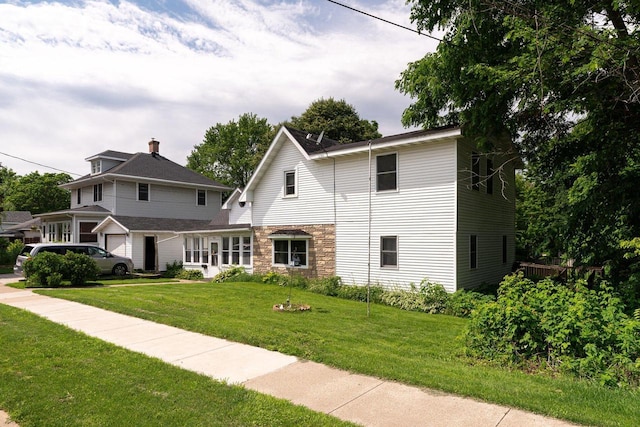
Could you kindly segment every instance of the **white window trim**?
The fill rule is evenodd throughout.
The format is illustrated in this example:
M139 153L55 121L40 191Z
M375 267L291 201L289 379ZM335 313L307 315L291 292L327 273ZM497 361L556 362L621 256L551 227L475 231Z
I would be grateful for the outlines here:
M146 202L150 202L151 198L151 185L147 183L137 183L136 190L136 199L137 201ZM140 194L140 185L147 185L147 200L142 200L139 198Z
M253 239L251 236L233 235L228 236L224 236L219 240L218 261L218 266L231 266L235 265L247 267L251 267L253 263ZM239 246L238 250L239 254L239 264L233 264L233 238L239 238ZM249 245L249 263L247 264L243 263L244 257L244 244L248 241ZM224 239L228 239L228 249L224 250ZM224 253L227 253L228 262L224 263Z
M102 166L102 162L99 158L98 160L95 160L91 161L91 175L94 175L102 173L101 172Z
M103 201L103 194L104 188L101 182L98 184L94 184L93 189L93 201L95 202L99 202ZM99 187L99 198L98 196L98 192L97 190Z
M196 201L195 199L196 205L197 206L208 206L208 194L207 190L203 189L196 189L196 194L195 192ZM205 199L204 205L200 205L199 202L199 193L200 191L204 192L204 201Z
M399 186L400 182L399 177L399 156L398 152L387 152L389 153L377 154L375 157L375 165L374 163L375 171L375 183L374 181L375 189L375 193L384 193L399 192ZM396 185L395 189L382 190L378 190L378 168L377 163L378 157L388 156L391 155L395 155L396 165L395 171L396 177Z
M183 244L183 263L187 265L210 265L209 252L209 240L205 237L189 236L191 237L185 237ZM194 242L198 241L198 259L196 260L194 255L196 254ZM186 252L189 251L191 255L191 260L189 261L186 260Z
M76 203L77 205L81 205L82 201L82 188L78 188L77 190L76 199Z
M282 198L297 198L298 196L298 172L297 167L296 169L290 170L284 170L283 173L283 181ZM294 193L292 194L286 194L287 182L286 178L288 173L293 173L294 175Z
M272 267L290 267L290 264L282 264L274 263L275 252L275 248L274 241L288 241L287 259L291 259L291 241L296 240L301 240L305 241L306 264L301 264L294 268L305 269L309 269L309 242L312 236L300 236L282 235L277 236L270 237L272 242L271 247L272 251L271 258L271 263Z
M399 254L399 239L398 235L385 235L380 237L380 245L379 249L380 261L380 268L386 270L398 270L399 268L400 255ZM383 245L382 243L384 238L395 238L396 246L395 255L396 253L396 265L383 265Z

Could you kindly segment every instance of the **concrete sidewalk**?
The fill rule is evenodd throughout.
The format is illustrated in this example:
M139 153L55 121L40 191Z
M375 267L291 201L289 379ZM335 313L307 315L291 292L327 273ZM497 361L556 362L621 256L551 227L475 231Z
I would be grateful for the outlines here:
M203 335L73 302L37 295L28 290L18 290L4 286L9 280L0 278L0 303L27 310L50 320L86 334L140 353L155 357L173 365L203 374L215 379L243 385L247 388L290 401L341 419L368 426L471 426L475 427L550 426L569 426L573 424L502 406L485 403L439 392L347 372L279 353Z

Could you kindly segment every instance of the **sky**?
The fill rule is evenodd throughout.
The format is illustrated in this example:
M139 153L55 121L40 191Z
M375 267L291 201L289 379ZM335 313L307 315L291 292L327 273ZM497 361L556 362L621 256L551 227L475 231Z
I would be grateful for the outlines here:
M28 1L0 0L0 163L20 175L64 171L76 178L89 172L89 163L83 159L104 151L147 152L150 138L160 141L160 154L183 166L196 145L201 144L206 130L219 123L225 124L248 112L276 124L301 114L316 99L334 97L353 105L361 118L379 122L379 131L385 136L409 131L401 126L401 113L412 101L395 90L394 84L408 64L435 50L437 41L323 0L246 0ZM416 28L409 20L410 9L403 0L340 0L344 4L401 25Z

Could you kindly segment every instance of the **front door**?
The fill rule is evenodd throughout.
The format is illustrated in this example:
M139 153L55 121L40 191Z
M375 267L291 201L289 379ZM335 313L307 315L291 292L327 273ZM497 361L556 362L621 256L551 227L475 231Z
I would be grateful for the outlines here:
M145 236L144 241L144 271L157 271L156 266L156 251L155 236Z
M219 246L218 242L211 242L210 245L210 265L212 266L216 266L217 268L219 261Z

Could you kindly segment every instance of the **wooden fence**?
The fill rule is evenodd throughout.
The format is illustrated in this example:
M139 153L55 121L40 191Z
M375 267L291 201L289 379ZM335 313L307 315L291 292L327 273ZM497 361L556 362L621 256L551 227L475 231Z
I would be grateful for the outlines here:
M592 272L596 275L600 276L604 273L602 267L586 267L582 266L578 267L557 265L558 264L541 264L526 262L520 262L518 270L524 272L525 277L530 278L536 278L557 277L566 280L568 275L573 272L586 272L588 273Z

